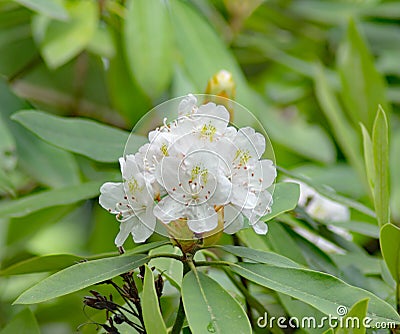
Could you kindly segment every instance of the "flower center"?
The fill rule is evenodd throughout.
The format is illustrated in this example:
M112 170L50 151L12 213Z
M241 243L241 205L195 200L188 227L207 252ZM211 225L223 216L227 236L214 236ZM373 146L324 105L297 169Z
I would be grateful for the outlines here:
M160 149L163 155L165 156L169 156L168 149L167 145L164 143L163 143Z
M252 158L252 156L250 154L249 150L245 150L239 149L236 152L236 154L234 160L239 160L239 164L244 165L246 165L250 158Z
M214 138L214 136L217 130L215 126L211 124L211 122L207 123L209 124L204 124L200 130L201 136L208 138L209 138L210 142L212 142Z
M132 193L135 193L137 191L142 191L143 189L143 187L140 187L138 182L133 176L131 179L127 181L129 191Z

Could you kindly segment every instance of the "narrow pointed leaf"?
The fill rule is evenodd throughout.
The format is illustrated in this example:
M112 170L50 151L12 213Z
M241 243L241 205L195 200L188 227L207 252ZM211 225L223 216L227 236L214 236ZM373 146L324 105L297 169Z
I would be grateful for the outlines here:
M221 246L215 246L236 256L240 257L257 262L277 266L299 268L300 265L288 258L277 253L258 250L247 247L228 245Z
M248 334L252 333L249 321L243 309L235 299L222 287L215 281L201 272L189 272L184 278L182 284L182 296L186 315L192 334L201 334L209 332L218 334L233 333L237 333Z
M126 255L84 262L79 263L56 273L41 281L26 291L18 297L14 304L30 304L39 303L45 301L74 292L103 281L107 280L145 264L148 260L147 255L138 254L134 255Z
M314 82L315 80L315 87L316 95L322 110L329 123L338 144L348 160L355 170L362 175L364 174L364 168L361 160L359 157L359 140L353 128L347 119L330 85L324 69L320 64L316 68Z
M381 249L383 257L392 276L394 280L398 283L400 282L400 228L392 224L387 223L381 228L380 237L380 241Z
M382 226L390 221L389 210L390 206L389 197L389 154L388 131L388 125L386 115L383 109L379 106L378 112L374 123L372 137L375 172L375 180L374 195L375 209L379 225Z
M377 108L380 103L385 110L389 110L386 98L386 85L382 76L375 68L373 57L370 52L363 37L360 33L354 20L350 20L347 31L347 37L339 48L338 59L338 67L341 78L342 88L342 97L348 112L356 126L360 121L370 130L371 130Z
M146 264L145 268L145 272L143 290L142 298L143 318L146 330L149 333L154 333L167 334L167 330L160 309L160 307L155 287L153 274L150 268Z
M368 132L364 125L360 123L361 128L363 137L363 143L364 157L367 176L370 188L371 193L374 194L375 182L375 174L374 155L373 150L372 141Z
M361 300L353 305L349 311L344 318L343 321L344 326L336 329L335 334L366 334L366 329L363 322L366 317L368 308L368 304L369 300L368 298Z
M165 2L160 0L148 0L146 1L129 1L126 15L124 31L124 37L126 58L132 74L142 88L149 96L154 98L159 96L167 87L171 80L173 63L172 54L172 45L173 43L169 18L168 9Z
M5 217L21 217L42 209L58 205L63 205L70 204L98 196L100 187L103 182L93 181L74 186L45 191L44 191L9 201L2 201L0 204L0 216Z
M94 121L80 118L72 118L55 116L43 112L31 110L24 110L13 115L12 119L20 123L41 138L46 141L54 145L69 151L87 156L92 159L103 162L117 162L119 157L123 155L124 148L125 144L129 137L129 133ZM145 143L146 139L137 135L135 142L139 146Z
M369 310L367 315L373 319L373 322L380 321L394 321L400 324L400 317L394 309L387 303L369 292L359 288L351 286L335 277L324 273L310 270L268 266L270 265L242 263L240 264L234 264L230 266L233 271L243 277L258 284L298 299L311 305L328 315L337 316L337 309L340 305L348 308L361 299L370 298Z

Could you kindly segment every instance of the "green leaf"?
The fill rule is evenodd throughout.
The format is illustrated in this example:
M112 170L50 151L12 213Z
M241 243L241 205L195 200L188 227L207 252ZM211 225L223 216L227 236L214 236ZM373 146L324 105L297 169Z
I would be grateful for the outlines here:
M374 158L375 174L374 200L375 204L375 209L379 225L382 226L390 221L390 217L389 180L389 154L388 131L388 125L386 115L380 105L377 113L373 127L372 138Z
M30 304L39 303L48 300L74 292L103 281L107 280L145 264L148 260L147 255L136 255L124 255L116 257L95 260L86 262L82 262L62 270L41 281L20 295L13 304Z
M400 317L394 309L389 304L367 291L349 285L335 277L325 273L304 269L277 267L261 264L256 264L243 263L239 264L233 264L230 266L233 271L243 277L258 284L276 291L283 293L307 303L328 315L337 316L337 307L342 306L349 308L355 303L361 299L370 298L370 302L368 315L374 322L381 321L394 321L400 324Z
M380 241L381 249L383 257L392 276L396 283L400 283L400 228L392 224L389 223L384 225L381 229L380 236Z
M244 258L253 261L265 264L270 264L270 265L286 267L299 268L300 265L288 258L277 253L257 250L251 248L239 246L228 245L218 246L217 244L216 248L219 248L236 256Z
M392 131L391 135L391 148L389 156L390 156L390 161L391 183L391 214L394 221L400 221L400 205L397 204L400 203L400 168L397 167L400 166L400 131Z
M353 120L356 125L361 121L370 130L372 127L378 105L382 105L385 110L389 110L386 98L386 86L383 78L376 69L374 64L374 60L363 38L359 32L354 21L350 20L347 31L346 39L339 48L338 55L338 67L341 78L342 87L341 94L349 115Z
M115 128L98 123L94 121L78 118L68 118L51 115L43 112L31 110L23 110L12 115L12 119L20 123L41 138L56 146L72 152L84 155L92 159L103 162L117 162L119 157L123 156L124 146L129 137L128 133ZM145 143L146 139L137 135L134 140L138 147Z
M250 323L243 309L233 297L215 281L204 274L200 272L189 272L184 278L182 284L182 296L185 312L192 334L215 333L221 334L230 333L252 333Z
M354 304L346 315L343 320L344 327L340 327L336 329L335 334L366 334L366 329L364 325L364 320L367 314L369 298L366 298L361 300Z
M44 27L43 40L40 41L40 46L41 52L46 63L51 68L56 68L66 63L85 49L92 38L96 30L98 22L98 9L96 3L91 0L85 0L81 1L73 1L66 4L69 16L68 21L59 21L53 20L48 22Z
M88 50L102 57L105 57L109 59L114 57L116 52L112 35L111 30L108 26L104 25L99 25L95 31L92 37L87 46Z
M0 331L0 334L40 334L40 330L37 322L34 315L30 309L26 308L13 317L9 323Z
M322 128L314 124L309 124L300 118L290 121L276 110L272 110L271 106L266 105L265 101L253 91L248 85L240 67L225 45L225 43L202 15L190 5L181 1L171 1L171 14L177 47L182 56L184 72L188 74L188 79L195 85L198 91L203 91L209 79L215 74L222 69L230 71L237 86L237 101L242 104L257 116L259 120L265 127L274 142L278 142L296 153L317 161L328 163L335 160L335 149L333 144ZM241 126L260 126L255 120L249 119L249 114L235 114L235 124ZM287 133L292 134L287 137ZM268 113L264 112L269 109Z
M40 14L48 16L55 19L62 20L68 20L68 13L60 0L13 0L19 3L24 6Z
M331 328L329 329L322 334L334 334L334 330Z
M156 98L165 90L170 82L172 74L172 47L173 43L169 18L166 3L160 0L135 1L131 0L127 6L127 14L125 20L124 33L125 51L128 64L133 76L146 93L151 97Z
M275 185L273 196L273 201L272 208L271 212L260 219L266 222L278 216L282 213L292 210L297 206L300 194L300 188L297 183L283 182Z
M0 169L7 170L13 170L16 164L17 158L15 154L16 144L11 132L4 121L0 113Z
M41 184L49 187L58 188L80 184L80 178L78 165L73 155L50 144L42 140L31 133L18 124L13 123L11 127L13 135L16 139L18 157L20 166L30 175Z
M364 125L360 123L361 128L363 137L363 142L364 158L366 170L368 181L370 188L371 194L374 194L375 182L375 171L374 156L372 142L369 134L367 130Z
M279 223L270 224L268 234L264 238L267 243L275 252L284 256L302 265L307 265L307 260L303 254L301 249L294 239L283 226Z
M320 64L316 68L314 80L315 82L315 89L317 98L323 112L329 123L336 140L348 160L359 175L364 175L364 167L360 158L359 157L359 140L353 128L349 123L336 97L329 84L324 68Z
M166 325L165 325L160 309L158 298L156 293L153 274L150 268L145 264L145 271L143 288L142 299L143 317L145 328L148 333L167 333Z
M15 200L7 201L2 201L0 204L0 216L5 217L21 217L44 208L48 208L52 206L69 204L98 196L100 187L103 182L93 181L74 186L45 191L26 196Z
M132 126L137 123L142 116L149 110L152 108L150 100L145 94L134 79L127 70L128 66L122 45L121 36L115 36L116 52L115 56L110 60L109 69L107 72L107 84L110 98L114 109L119 111L128 122Z
M52 254L54 255L49 255L34 257L15 264L5 269L0 271L0 276L7 276L24 274L38 272L45 272L59 270L66 268L83 259L79 256L68 254Z
M179 291L181 286L183 274L183 266L182 262L171 258L162 257L158 258L154 258L149 262L149 266L152 267L154 266L159 272L169 280L172 285L174 285ZM179 248L175 247L171 245L167 245L155 249L149 252L149 255L166 254L164 253L171 254L180 255L182 254Z

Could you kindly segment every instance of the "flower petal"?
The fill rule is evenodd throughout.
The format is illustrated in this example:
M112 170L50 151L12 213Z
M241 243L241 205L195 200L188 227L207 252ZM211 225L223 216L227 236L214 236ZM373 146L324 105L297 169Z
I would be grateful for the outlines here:
M218 216L213 207L206 205L200 205L196 206L191 206L187 212L187 223L190 229L191 230L196 233L202 233L210 231L215 229L218 225Z
M111 213L116 214L120 212L117 208L117 204L122 202L126 202L124 199L125 194L123 184L119 183L108 182L101 185L100 192L99 203L103 208L107 210Z
M183 217L183 213L185 209L185 206L181 203L175 200L171 197L169 196L165 196L154 208L153 213L160 221L164 223L168 223L174 220L176 220Z
M232 205L228 205L224 207L224 232L229 234L233 234L242 229L244 224L244 220L242 215L238 209Z
M265 235L268 231L268 226L265 222L261 221L257 221L256 223L252 225L253 230L258 234L263 235Z
M115 239L115 243L117 247L121 247L124 243L134 227L137 223L140 223L136 217L132 216L131 218L127 220L120 223L120 230Z
M138 215L138 223L134 225L131 232L133 239L135 243L141 243L145 241L153 234L156 224L156 218L153 213L153 209L151 208L147 208L147 210L141 214Z

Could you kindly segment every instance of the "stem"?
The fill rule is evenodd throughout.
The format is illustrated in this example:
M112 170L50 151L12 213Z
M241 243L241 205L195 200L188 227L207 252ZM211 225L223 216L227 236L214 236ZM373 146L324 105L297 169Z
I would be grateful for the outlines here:
M179 307L177 313L176 319L170 334L179 334L181 331L185 318L184 306L183 305L182 296L180 299Z
M181 295L179 305L176 318L172 329L170 334L179 334L181 331L185 318L185 312L182 297ZM186 259L183 263L184 266L183 271L183 276L185 276L194 266L191 258L186 258ZM181 260L182 261L182 257Z
M229 266L233 264L232 262L224 261L196 261L195 264L195 266Z
M161 253L159 254L154 254L147 257L150 259L162 257L175 259L182 262L185 259L181 256L176 254Z
M397 311L400 315L400 282L396 282L396 303Z

